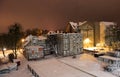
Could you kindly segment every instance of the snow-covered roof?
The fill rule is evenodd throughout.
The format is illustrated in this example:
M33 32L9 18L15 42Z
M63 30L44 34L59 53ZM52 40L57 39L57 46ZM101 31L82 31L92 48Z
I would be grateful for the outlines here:
M29 46L26 48L43 48L43 46Z
M48 34L49 35L57 33L54 31L49 31Z
M79 25L77 23L73 22L69 22L73 29L76 29Z
M37 36L39 37L30 35L26 37L25 40L24 46L25 46L31 41L33 41L33 39L36 40L43 40L48 39L46 37L42 36Z
M115 25L117 23L113 22L106 22L102 21L104 22L100 22L106 25L107 26L111 25Z
M76 29L80 28L80 26L81 26L87 22L88 21L84 21L82 22L77 23L75 22L69 22L71 26L74 30L78 30Z
M39 36L38 38L39 40L43 40L47 39L47 38L43 36Z

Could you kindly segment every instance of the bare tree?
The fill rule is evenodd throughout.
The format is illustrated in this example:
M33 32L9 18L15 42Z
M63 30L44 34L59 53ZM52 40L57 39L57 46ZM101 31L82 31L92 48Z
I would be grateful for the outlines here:
M17 54L16 51L17 53L17 48L18 46L17 45L21 39L23 34L22 35L23 31L22 33L22 27L19 23L15 23L15 24L9 26L8 31L8 35L10 40L9 41L9 45L11 49L12 49L16 59L17 58Z

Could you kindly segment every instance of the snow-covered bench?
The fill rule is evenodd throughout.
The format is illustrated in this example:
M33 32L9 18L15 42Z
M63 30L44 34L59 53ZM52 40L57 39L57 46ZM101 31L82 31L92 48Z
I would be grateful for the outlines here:
M120 68L118 69L113 71L112 74L117 75L115 76L120 77Z
M99 60L100 60L106 63L111 64L118 62L120 62L120 58L113 57L109 56L99 56Z

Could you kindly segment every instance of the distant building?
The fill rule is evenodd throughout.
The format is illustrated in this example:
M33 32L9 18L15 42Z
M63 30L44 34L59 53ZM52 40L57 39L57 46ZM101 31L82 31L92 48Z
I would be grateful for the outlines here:
M106 36L112 35L111 33L110 35L110 30L109 32L108 27L112 26L116 25L115 24L114 22L100 22L100 43L102 43L109 45L108 42L109 44L109 40L105 38L107 37ZM110 39L110 37L108 38ZM113 27L111 27L111 28L112 28Z
M79 22L77 23L73 22L69 22L66 28L66 33L77 33L75 32L80 33L83 35L83 40L86 40L84 39L89 38L91 42L90 43L88 47L93 47L97 45L98 43L105 44L105 36L106 34L105 33L106 27L112 25L116 23L112 22L101 22L103 21L99 22L95 22L83 21L84 22ZM83 46L84 47L85 47L84 43Z

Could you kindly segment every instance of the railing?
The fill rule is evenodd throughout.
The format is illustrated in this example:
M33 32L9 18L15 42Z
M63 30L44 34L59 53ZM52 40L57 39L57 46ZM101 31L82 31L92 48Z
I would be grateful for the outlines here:
M33 75L36 77L40 77L30 66L28 63L27 67L28 69L32 74Z

